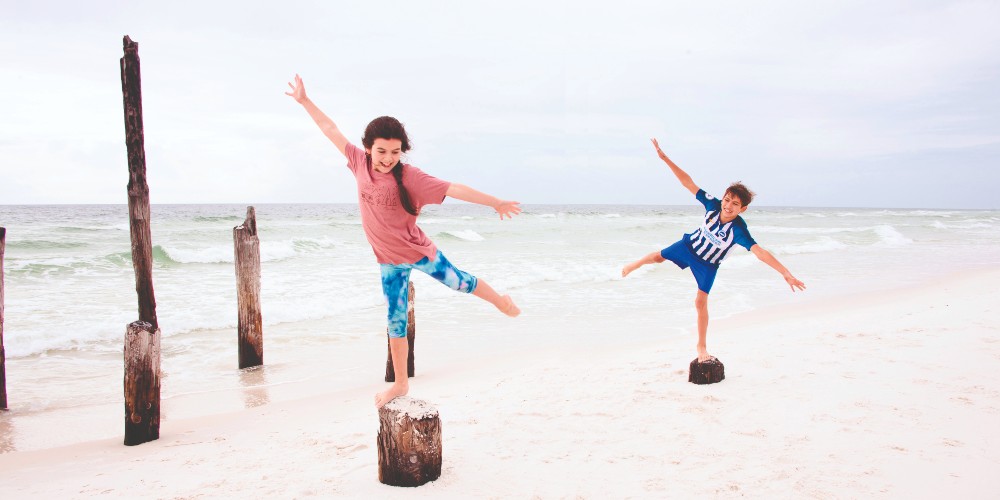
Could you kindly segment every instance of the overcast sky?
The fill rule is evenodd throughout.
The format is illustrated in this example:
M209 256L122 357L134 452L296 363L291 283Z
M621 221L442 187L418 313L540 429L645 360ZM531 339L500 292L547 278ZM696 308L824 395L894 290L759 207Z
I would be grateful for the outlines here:
M127 170L119 64L124 34L139 43L147 165L152 203L355 202L355 188L342 156L284 90L296 72L303 77L309 95L357 145L369 120L389 113L405 123L414 146L407 159L432 175L524 203L690 204L694 202L656 156L648 138L657 137L665 151L705 189L719 195L730 181L742 180L758 193L758 205L962 208L1000 208L1000 2L952 1L700 2L648 1L469 1L145 2L0 0L0 204L69 203L126 203Z

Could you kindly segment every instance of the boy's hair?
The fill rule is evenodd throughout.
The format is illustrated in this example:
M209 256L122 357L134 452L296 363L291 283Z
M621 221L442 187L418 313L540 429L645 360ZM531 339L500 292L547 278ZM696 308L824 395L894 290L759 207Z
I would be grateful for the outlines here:
M730 194L739 198L744 207L748 206L752 201L756 193L750 191L742 182L738 181L730 185L724 194Z
M371 121L366 128L361 142L367 151L373 147L376 138L401 140L401 151L405 153L411 149L410 143L403 124L393 117L389 116L381 116ZM418 215L418 211L415 207L402 181L402 161L400 165L391 171L397 185L401 204L406 212L412 215ZM371 159L369 155L367 158L370 165Z

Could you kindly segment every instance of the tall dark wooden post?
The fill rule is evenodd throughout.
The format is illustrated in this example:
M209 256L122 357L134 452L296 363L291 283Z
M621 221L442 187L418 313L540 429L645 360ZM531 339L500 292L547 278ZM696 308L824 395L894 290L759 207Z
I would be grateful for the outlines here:
M5 239L6 229L0 226L0 410L5 410L8 408L6 387L5 368L5 351L3 342L4 320L4 277L3 264L5 248Z
M407 316L407 335L408 345L407 372L408 378L414 377L415 370L414 363L415 323L414 301L415 299L415 289L412 281L410 281L408 287ZM385 380L387 382L395 382L395 375L391 352L391 345L388 349Z
M123 39L124 56L120 60L124 116L129 173L128 194L132 260L135 273L138 300L139 320L127 326L125 344L125 445L134 445L159 439L160 382L160 333L156 316L152 277L153 264L150 221L150 205L146 173L138 45L126 35Z
M260 300L260 254L254 207L250 206L247 210L246 219L242 225L234 227L233 234L234 240L238 306L238 353L240 369L263 365L263 347L262 320Z

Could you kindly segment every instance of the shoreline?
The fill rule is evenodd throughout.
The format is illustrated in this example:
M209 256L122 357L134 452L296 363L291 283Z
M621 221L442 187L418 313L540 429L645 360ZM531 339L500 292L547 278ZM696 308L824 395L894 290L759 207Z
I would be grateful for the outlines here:
M160 440L133 447L122 446L120 438L82 442L54 448L0 454L6 490L21 496L110 494L114 496L310 496L314 495L631 496L848 496L981 495L1000 486L993 471L1000 462L1000 453L992 445L1000 436L993 423L1000 414L1000 383L993 374L1000 361L1000 330L990 292L1000 270L958 273L920 286L779 304L712 322L708 348L727 365L726 381L701 387L686 382L687 365L694 356L694 334L657 336L639 318L621 322L623 331L639 331L628 341L610 338L574 346L571 337L535 345L515 343L501 355L484 360L469 343L445 349L448 339L419 338L417 377L411 382L411 395L434 403L441 413L445 451L442 478L415 490L400 490L378 484L374 442L378 421L370 398L384 385L377 381L340 388L313 388L313 395L272 401L244 410L162 421ZM370 350L384 360L383 346ZM362 377L383 372L377 365ZM548 326L534 317L533 328ZM138 471L156 470L156 478ZM464 360L453 355L471 351Z

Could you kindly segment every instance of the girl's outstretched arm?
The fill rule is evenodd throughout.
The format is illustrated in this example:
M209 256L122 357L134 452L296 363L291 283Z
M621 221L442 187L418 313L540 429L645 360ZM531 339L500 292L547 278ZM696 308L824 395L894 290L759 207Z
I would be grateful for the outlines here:
M332 120L326 115L307 97L303 82L299 75L295 74L294 84L290 82L288 84L291 88L291 92L284 92L303 106L322 131L336 146L341 153L346 155L346 145L349 143L347 139Z
M779 272L791 288L793 292L797 289L804 291L806 287L803 282L794 277L787 268L786 268L769 252L756 244L751 247L751 252L760 260Z
M512 201L502 200L464 185L453 183L449 186L446 194L447 196L472 203L488 206L496 210L500 216L501 220L505 217L510 218L520 213L521 209L518 201Z
M670 160L660 148L656 139L651 139L659 157L668 165L674 174L685 188L689 190L692 194L696 195L700 189L693 181L691 177L683 170Z

